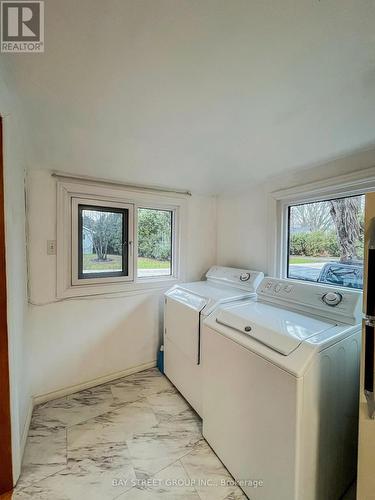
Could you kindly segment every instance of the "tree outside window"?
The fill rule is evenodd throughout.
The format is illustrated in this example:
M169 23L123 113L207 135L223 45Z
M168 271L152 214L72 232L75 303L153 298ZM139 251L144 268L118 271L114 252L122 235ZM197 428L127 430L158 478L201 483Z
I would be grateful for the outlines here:
M289 228L288 241L289 245L288 266L288 277L305 280L358 288L362 288L363 280L364 226L364 207L365 199L364 195L360 195L289 206Z

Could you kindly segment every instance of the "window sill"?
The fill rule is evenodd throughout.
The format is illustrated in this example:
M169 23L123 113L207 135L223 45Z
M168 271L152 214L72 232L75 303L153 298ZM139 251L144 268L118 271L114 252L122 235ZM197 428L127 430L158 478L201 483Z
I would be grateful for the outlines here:
M89 296L114 294L131 295L156 291L162 291L168 289L180 281L175 277L167 276L169 277L140 278L135 282L110 283L106 284L77 285L71 286L64 290L57 293L56 296L57 300L77 298Z

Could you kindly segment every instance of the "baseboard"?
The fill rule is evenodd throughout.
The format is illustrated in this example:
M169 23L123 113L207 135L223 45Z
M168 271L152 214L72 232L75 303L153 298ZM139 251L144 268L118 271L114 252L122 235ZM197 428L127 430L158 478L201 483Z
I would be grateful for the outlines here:
M22 462L26 445L26 443L30 427L33 410L33 401L30 397L27 412L23 427L19 439L19 446L16 456L13 456L13 481L15 486L17 482L21 472Z
M87 389L127 376L156 366L156 359L147 363L142 364L120 371L116 372L81 383L46 393L33 396L33 406L69 395Z
M27 439L30 427L33 410L33 401L31 397L30 399L26 417L24 425L22 431L20 445L21 453L21 457L23 457Z

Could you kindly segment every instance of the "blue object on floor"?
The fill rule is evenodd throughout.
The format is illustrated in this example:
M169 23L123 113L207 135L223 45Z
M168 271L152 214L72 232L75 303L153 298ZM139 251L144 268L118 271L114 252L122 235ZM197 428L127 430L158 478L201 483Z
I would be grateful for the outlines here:
M164 374L164 347L163 344L160 348L160 349L157 356L157 368L158 368L160 372Z

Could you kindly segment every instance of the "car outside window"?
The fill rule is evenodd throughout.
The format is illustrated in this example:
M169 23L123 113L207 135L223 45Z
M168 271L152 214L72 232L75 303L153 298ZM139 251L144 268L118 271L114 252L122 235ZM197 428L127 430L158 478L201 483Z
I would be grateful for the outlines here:
M363 287L364 231L364 217L365 195L352 196L291 205L288 208L288 233L287 274L288 278L359 289Z

